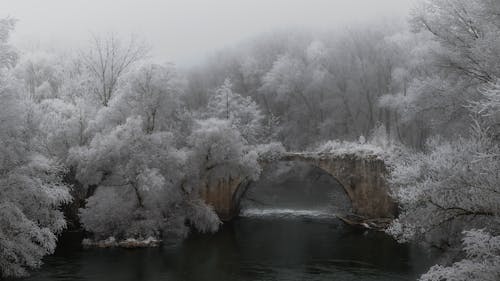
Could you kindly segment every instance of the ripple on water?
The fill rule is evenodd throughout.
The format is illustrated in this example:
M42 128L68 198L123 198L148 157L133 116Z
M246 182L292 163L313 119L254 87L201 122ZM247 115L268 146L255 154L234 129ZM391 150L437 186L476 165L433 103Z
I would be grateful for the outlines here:
M331 218L336 218L337 214L324 209L312 210L291 209L287 208L273 208L267 209L251 208L241 210L240 215L241 217L256 218L310 218L326 219Z

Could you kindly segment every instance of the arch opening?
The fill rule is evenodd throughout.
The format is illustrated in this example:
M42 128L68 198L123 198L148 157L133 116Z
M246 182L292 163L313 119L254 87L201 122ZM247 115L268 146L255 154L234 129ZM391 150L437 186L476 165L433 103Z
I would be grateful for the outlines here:
M239 202L240 215L245 216L300 216L331 217L340 214L348 214L352 213L352 205L351 200L347 192L340 182L329 173L321 168L309 163L302 161L276 161L265 165L259 180L240 187L245 189L236 193L238 198L234 198Z

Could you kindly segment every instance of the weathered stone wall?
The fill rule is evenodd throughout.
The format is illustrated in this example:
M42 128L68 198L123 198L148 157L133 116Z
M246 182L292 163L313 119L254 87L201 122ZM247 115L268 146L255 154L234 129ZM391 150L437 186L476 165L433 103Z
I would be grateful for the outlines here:
M304 161L320 168L337 179L345 189L348 195L351 200L353 211L356 214L370 218L393 217L396 211L396 205L390 195L386 180L387 171L384 161L374 156L360 156L352 154L340 155L335 156L325 155L318 156L314 155L291 154L284 157L285 161Z
M238 178L234 179L230 178L228 179L222 179L216 182L207 184L200 190L200 196L205 202L213 207L219 216L220 219L224 221L228 221L235 217L239 212L239 203L241 194L238 190L242 190L245 188L239 188L240 186L245 184L245 182Z
M360 156L352 154L338 155L287 154L275 161L296 161L305 162L320 168L338 180L344 188L351 201L353 210L355 214L370 218L393 217L396 212L396 205L390 196L385 177L387 174L385 163L381 160L374 156ZM235 217L239 211L239 204L241 197L245 190L248 182L239 178L235 179L224 179L214 183L205 185L201 190L201 196L208 204L212 205L222 220L226 221Z

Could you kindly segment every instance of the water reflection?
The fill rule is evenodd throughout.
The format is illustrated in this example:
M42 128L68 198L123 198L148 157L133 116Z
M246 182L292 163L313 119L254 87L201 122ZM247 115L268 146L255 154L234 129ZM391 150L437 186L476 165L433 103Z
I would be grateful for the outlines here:
M251 185L242 203L243 209L241 218L227 224L216 234L194 234L182 242L167 242L161 248L139 249L101 249L81 250L79 239L67 239L68 243L62 243L55 255L46 258L44 267L33 274L29 281L63 280L68 281L84 280L101 281L206 281L294 280L379 281L413 280L433 262L428 253L414 246L398 244L385 234L378 232L365 232L347 227L335 218L335 214L350 212L350 202L342 187L330 176L321 170L304 163L277 163L266 169L260 180Z
M250 280L388 280L414 280L418 274L425 270L430 263L427 253L417 247L398 244L382 233L357 231L345 227L335 219L301 218L242 218L225 225L221 231L213 235L193 235L181 243L168 243L159 248L141 249L102 249L82 250L69 247L60 248L56 255L47 258L42 269L34 273L30 280L43 281L47 280L140 281L167 280L192 281L205 280L223 281Z

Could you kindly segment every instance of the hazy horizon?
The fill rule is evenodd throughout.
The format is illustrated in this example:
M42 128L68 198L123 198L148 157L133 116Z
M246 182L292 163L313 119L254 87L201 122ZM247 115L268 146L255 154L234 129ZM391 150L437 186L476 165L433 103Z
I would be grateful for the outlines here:
M11 17L18 20L15 30L12 35L12 43L22 50L40 49L45 50L63 50L77 48L88 41L91 34L115 33L123 36L134 34L152 46L151 55L155 60L172 62L180 66L193 65L215 51L263 33L286 29L327 30L340 26L402 15L406 16L413 0L383 0L379 1L365 0L316 0L312 1L298 0L288 1L284 0L268 1L263 0L249 1L232 1L228 0L216 1L191 0L185 1L126 0L117 5L116 1L82 0L69 1L59 0L38 1L34 0L7 0L0 3L0 17Z

